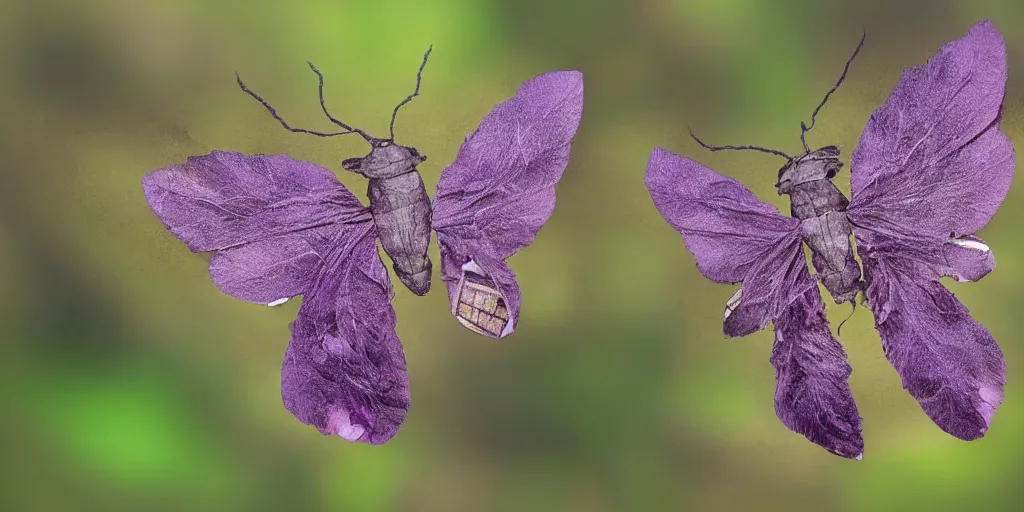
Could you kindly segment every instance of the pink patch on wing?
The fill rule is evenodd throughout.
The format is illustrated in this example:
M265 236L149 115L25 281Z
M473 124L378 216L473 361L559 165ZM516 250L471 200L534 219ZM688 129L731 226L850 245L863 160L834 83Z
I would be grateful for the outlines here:
M350 413L343 408L338 407L334 407L330 409L326 431L325 433L332 435L337 435L342 438L354 442L359 441L366 431L361 425L352 424L350 418Z

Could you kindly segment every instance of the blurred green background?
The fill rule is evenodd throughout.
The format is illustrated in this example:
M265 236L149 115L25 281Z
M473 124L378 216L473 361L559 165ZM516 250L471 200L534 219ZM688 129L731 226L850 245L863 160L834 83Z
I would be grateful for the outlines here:
M994 248L1000 267L982 282L949 285L1002 344L1008 367L1006 398L985 438L968 444L943 433L919 410L884 357L868 311L860 309L840 336L855 369L851 381L864 421L866 454L860 463L835 457L785 429L774 415L770 331L739 339L722 339L721 312L733 289L703 280L677 234L658 216L643 184L644 165L654 144L692 157L747 184L758 196L788 210L773 188L779 159L756 153L710 154L688 139L687 125L714 144L760 144L795 153L800 129L866 28L869 37L846 82L819 116L810 144L839 143L847 160L871 111L882 103L906 66L922 64L943 42L962 36L974 22L990 17L1006 36L1010 71L1003 130L1024 149L1024 9L1018 1L621 0L179 1L90 0L0 3L0 287L0 408L0 510L328 510L332 511L711 510L1024 510L1022 483L1024 244L1019 235L1024 190L1015 185L999 213L980 235ZM273 309L237 301L219 292L206 274L206 255L193 255L164 229L143 200L142 174L215 149L292 155L330 168L364 199L366 182L340 169L340 160L367 152L359 138L324 139L286 132L234 84L235 70L294 125L331 130L319 112L310 59L326 74L328 102L336 116L376 134L386 130L390 109L410 91L423 51L434 44L420 96L398 116L396 137L431 157L420 169L431 192L444 165L493 104L512 95L521 81L551 69L580 69L585 75L586 104L571 161L558 190L558 208L533 245L512 259L526 300L515 336L497 342L471 333L453 320L437 273L432 294L421 299L397 285L398 330L407 352L414 404L400 434L384 447L350 444L298 423L281 405L279 366L299 301ZM829 303L833 327L849 312ZM846 168L837 182L848 191Z

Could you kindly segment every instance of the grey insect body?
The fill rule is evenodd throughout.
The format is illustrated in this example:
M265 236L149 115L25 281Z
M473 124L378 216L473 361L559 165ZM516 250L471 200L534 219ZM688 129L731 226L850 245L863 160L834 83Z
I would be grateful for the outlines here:
M800 220L803 239L812 251L812 263L822 283L837 303L853 302L858 292L864 288L860 267L854 256L851 240L852 230L845 211L849 201L831 181L843 165L838 159L839 149L835 146L827 146L793 159L781 168L776 186L780 195L785 194L790 196L792 216Z
M401 281L416 295L425 295L430 289L432 265L427 255L431 229L431 203L423 181L415 166L427 159L414 148L398 145L390 142L376 140L370 143L374 147L366 157L346 159L342 164L344 168L369 178L368 193L370 209L380 240L385 252L393 262L393 268Z
M852 228L845 211L850 202L831 181L843 165L839 159L840 149L832 145L812 151L805 140L806 133L814 127L816 115L844 80L852 62L864 44L864 35L852 55L847 61L841 76L812 113L810 126L801 121L801 142L805 153L795 157L778 150L752 145L735 145L715 146L704 143L691 130L690 135L703 147L712 151L731 150L755 150L784 157L787 162L779 171L776 187L780 195L790 195L791 215L799 220L803 240L812 251L812 264L820 280L838 304L849 302L855 304L855 296L864 289L861 268L855 258L851 240Z
M416 295L425 295L430 289L432 265L426 254L430 239L432 210L431 202L416 166L427 159L414 148L394 143L394 125L398 110L419 94L423 70L433 47L426 51L417 74L416 89L394 108L389 129L390 138L376 138L365 131L351 126L335 118L329 113L324 101L324 76L310 61L309 68L319 77L319 101L326 118L343 130L327 133L290 126L271 105L246 86L239 77L237 81L242 90L261 103L284 128L292 132L310 134L322 137L330 137L355 133L364 138L372 148L367 156L347 159L342 162L343 168L369 178L368 192L369 208L380 240L385 252L393 262L393 268L401 281Z

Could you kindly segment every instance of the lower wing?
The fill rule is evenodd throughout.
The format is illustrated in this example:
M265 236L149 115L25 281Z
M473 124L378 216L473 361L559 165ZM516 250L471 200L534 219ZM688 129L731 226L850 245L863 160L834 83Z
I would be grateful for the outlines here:
M982 438L988 428L994 411L1002 401L1005 382L1005 359L999 347L987 329L973 319L965 306L941 284L936 266L915 258L912 248L870 230L855 227L858 249L863 260L868 304L875 316L875 326L880 335L885 355L900 375L903 386L918 402L931 419L944 431L963 440ZM945 257L943 265L952 268L944 273L966 280L967 276L978 278L987 274L994 264L986 245L973 241L967 246L941 252Z
M391 304L393 290L386 268L380 258L376 244L377 234L371 222L352 227L353 233L332 252L314 287L306 295L291 329L292 333L282 366L282 395L285 406L299 421L316 427L323 435L336 435L350 441L381 445L393 437L404 420L410 405L407 370L403 348L395 330L397 319Z
M775 337L771 358L776 377L775 408L777 415L786 427L836 455L860 459L864 449L860 417L848 381L852 371L842 346L831 334L818 287L814 285L791 303L780 316L774 319ZM801 279L814 284L809 272L805 270Z

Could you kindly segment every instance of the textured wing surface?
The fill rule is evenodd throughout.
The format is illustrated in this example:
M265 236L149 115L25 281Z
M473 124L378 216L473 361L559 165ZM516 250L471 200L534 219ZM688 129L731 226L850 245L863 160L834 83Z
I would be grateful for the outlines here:
M462 324L478 333L493 337L504 337L512 332L518 320L521 296L514 274L504 260L532 243L537 233L552 214L555 206L555 187L567 166L571 144L582 115L583 95L582 74L577 71L558 71L540 75L522 84L514 97L495 106L475 132L467 136L454 162L441 173L433 206L433 226L436 231L441 255L442 277L448 288L452 312Z
M645 181L655 205L666 221L682 235L684 243L696 259L698 268L705 277L721 283L741 283L741 287L725 306L724 331L726 336L743 336L763 329L769 321L780 316L791 302L816 284L800 278L807 271L798 220L781 215L774 207L760 201L743 185L693 161L655 147L648 162Z
M778 417L788 428L833 453L848 458L860 458L864 449L860 417L848 381L852 371L842 346L832 335L825 315L823 302L817 286L810 286L807 291L792 302L778 318L774 319L775 339L770 360L775 368L776 381L775 408ZM814 284L809 272L804 270L801 281Z
M311 163L295 160L286 155L245 155L235 152L215 151L207 155L189 158L185 163L152 171L142 179L143 189L150 206L167 228L194 252L214 251L210 264L211 278L223 291L239 299L264 304L302 294L311 287L333 242L344 224L363 222L370 219L369 211L329 171Z
M404 352L395 330L397 321L391 302L393 291L389 276L376 247L376 232L370 223L355 225L339 237L337 249L332 252L313 289L306 295L292 328L292 336L285 355L282 370L282 395L285 407L303 423L315 426L323 435L337 435L347 440L372 444L383 444L393 437L404 420L410 405L410 400Z
M886 356L900 374L904 386L939 427L956 437L969 440L984 436L995 408L1002 402L1006 363L990 332L973 320L965 307L938 280L945 275L964 281L978 281L996 266L991 250L974 234L989 222L1007 194L1014 173L1015 157L1012 145L998 127L1006 80L1006 53L1002 36L989 21L973 26L966 36L943 46L923 67L908 68L887 101L872 114L851 160L852 199L847 211L864 265L867 295Z

